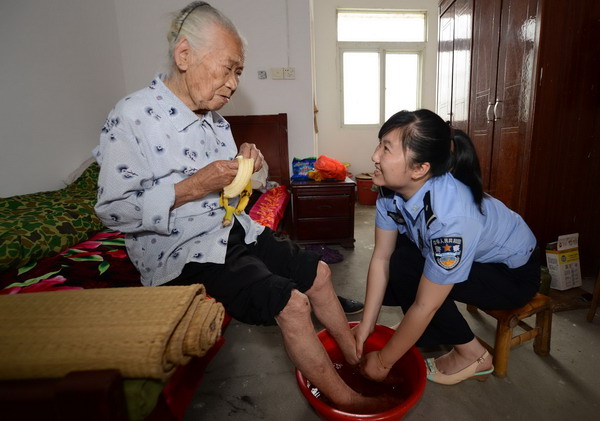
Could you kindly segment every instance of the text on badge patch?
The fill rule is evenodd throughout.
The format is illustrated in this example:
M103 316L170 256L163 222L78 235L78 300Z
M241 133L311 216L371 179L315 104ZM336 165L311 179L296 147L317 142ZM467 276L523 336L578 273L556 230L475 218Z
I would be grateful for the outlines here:
M463 247L462 237L439 237L431 240L434 257L437 264L444 269L449 270L455 267L460 263Z

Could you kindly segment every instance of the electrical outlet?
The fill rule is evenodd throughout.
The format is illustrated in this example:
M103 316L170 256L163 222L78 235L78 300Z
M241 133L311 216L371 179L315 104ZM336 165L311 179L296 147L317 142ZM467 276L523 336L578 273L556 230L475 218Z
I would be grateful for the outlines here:
M284 78L283 69L282 67L277 67L279 68L271 68L271 78L274 79L282 79Z
M264 70L259 70L258 73L258 79L267 79L267 72Z
M289 67L287 68L283 68L283 78L286 79L295 79L295 68L293 67Z

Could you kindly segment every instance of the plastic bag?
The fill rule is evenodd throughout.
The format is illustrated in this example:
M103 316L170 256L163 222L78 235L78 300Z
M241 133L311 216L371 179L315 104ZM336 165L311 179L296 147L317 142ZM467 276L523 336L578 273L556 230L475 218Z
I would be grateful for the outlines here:
M314 166L316 159L315 157L312 157L301 159L295 157L293 158L292 167L293 174L291 177L292 180L309 180L309 172L314 171Z
M347 167L341 162L332 158L322 155L321 154L314 164L314 171L308 174L311 178L317 181L328 180L338 180L343 181L347 176Z

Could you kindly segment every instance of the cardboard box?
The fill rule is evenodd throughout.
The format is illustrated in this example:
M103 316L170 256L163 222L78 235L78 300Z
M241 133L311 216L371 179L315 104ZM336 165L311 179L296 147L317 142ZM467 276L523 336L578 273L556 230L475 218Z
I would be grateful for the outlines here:
M549 243L546 248L546 256L547 264L551 277L550 287L557 290L565 290L581 286L582 282L578 246L578 233L559 236L557 242Z

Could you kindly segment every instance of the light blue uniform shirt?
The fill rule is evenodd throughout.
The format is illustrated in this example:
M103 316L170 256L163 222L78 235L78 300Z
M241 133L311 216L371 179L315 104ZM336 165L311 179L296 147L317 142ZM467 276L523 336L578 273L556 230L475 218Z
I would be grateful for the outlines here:
M162 75L157 75L149 86L119 101L110 113L102 130L99 144L93 153L101 168L98 183L98 198L95 211L106 226L126 233L125 242L129 256L139 271L143 285L161 285L177 277L187 262L224 263L230 226L222 228L222 221L225 211L219 204L219 193L215 192L171 210L175 200L174 185L215 160L231 160L237 155L237 149L229 125L217 112L210 112L199 118L164 85ZM243 213L235 216L246 232L245 243L253 243L264 228Z
M448 173L444 175L429 179L418 192L406 201L398 194L387 197L380 196L377 200L376 226L385 230L397 230L402 234L406 234L419 248L425 260L424 275L433 282L441 284L452 284L464 281L468 278L473 262L488 263L503 263L512 269L524 265L528 260L536 245L535 237L522 218L495 198L485 196L482 203L483 215L479 210L468 187ZM432 213L428 213L424 208L424 199L429 192ZM405 224L396 222L397 214L405 220Z

